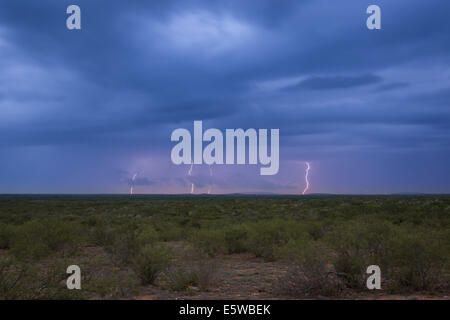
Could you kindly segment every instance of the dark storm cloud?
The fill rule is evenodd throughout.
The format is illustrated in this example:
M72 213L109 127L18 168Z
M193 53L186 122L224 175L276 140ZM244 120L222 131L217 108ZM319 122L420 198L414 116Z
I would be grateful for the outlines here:
M31 0L4 0L0 5L0 148L30 147L71 148L74 158L82 157L88 148L100 153L104 147L118 150L110 156L120 159L150 152L166 156L171 131L178 127L192 127L192 120L205 120L205 125L222 129L240 127L280 128L283 157L292 160L300 155L290 147L315 149L308 155L311 159L324 153L347 148L362 152L369 147L384 152L401 145L421 153L424 145L441 145L442 152L448 152L450 85L449 1L438 0L431 4L424 1L375 1L383 10L381 31L368 31L365 27L365 10L371 2L354 0L332 4L325 0L283 1L260 0L250 1L98 1L76 0L82 10L82 31L68 31L65 27L66 9L73 1ZM142 182L143 186L168 185L187 186L187 177L157 177ZM265 188L289 187L283 182L271 182ZM209 184L207 175L195 183Z
M407 82L398 82L394 83L390 83L381 85L377 88L377 91L381 91L379 92L386 91L400 89L408 87L410 84Z
M295 85L286 89L292 90L304 88L316 90L342 89L346 89L361 86L378 83L382 80L379 76L368 74L369 75L353 76L343 76L321 77L311 77Z
M447 107L447 111L450 107L450 87L439 90L426 93L418 94L413 94L410 100L416 103L421 103L419 104L425 105L436 108L437 107L444 108L442 107ZM445 120L449 119L441 119L447 122L450 122Z

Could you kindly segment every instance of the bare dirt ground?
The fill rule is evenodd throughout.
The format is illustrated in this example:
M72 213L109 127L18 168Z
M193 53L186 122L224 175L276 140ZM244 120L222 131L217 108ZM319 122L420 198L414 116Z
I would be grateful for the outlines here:
M210 299L225 300L234 299L238 300L279 299L297 299L294 297L278 295L274 289L279 280L289 269L287 265L277 262L267 262L250 254L234 254L217 257L218 261L217 279L212 288L207 291L201 291L195 287L183 292L173 292L160 286L148 286L144 288L139 296L132 298L139 300L154 300L177 299L183 300ZM442 299L449 300L450 296L436 296L420 294L404 295L394 295L382 292L374 292L351 294L341 297L306 297L306 299L360 299L365 300L369 299L390 300L431 300Z

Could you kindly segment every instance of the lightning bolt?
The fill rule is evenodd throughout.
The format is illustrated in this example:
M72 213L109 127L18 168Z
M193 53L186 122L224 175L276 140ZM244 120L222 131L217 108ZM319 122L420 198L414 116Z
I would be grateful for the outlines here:
M310 186L309 179L310 163L308 162L304 163L306 164L305 177L305 181L306 185L302 193L302 195L305 195L308 190Z
M190 168L188 172L188 176L192 176L193 167L193 163L192 162ZM191 182L191 187L190 194L194 194L194 192L195 186L193 182Z
M132 178L131 181L130 192L130 196L133 195L133 184L137 176L137 173L135 173Z
M209 172L211 180L210 183L208 191L208 194L211 194L212 186L212 181L213 173L211 165L209 165Z

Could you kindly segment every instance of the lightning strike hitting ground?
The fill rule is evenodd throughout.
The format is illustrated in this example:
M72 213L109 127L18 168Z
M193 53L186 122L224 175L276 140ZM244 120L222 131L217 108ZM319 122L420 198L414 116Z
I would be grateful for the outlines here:
M137 176L137 173L135 173L132 178L131 181L130 191L130 195L133 195L133 184Z
M191 182L191 187L190 194L193 194L195 191L195 186L193 182ZM193 163L192 162L190 168L188 172L188 176L192 176L193 167Z
M306 185L304 191L303 189L302 195L305 195L308 190L310 186L309 179L310 163L308 162L306 162L305 180Z

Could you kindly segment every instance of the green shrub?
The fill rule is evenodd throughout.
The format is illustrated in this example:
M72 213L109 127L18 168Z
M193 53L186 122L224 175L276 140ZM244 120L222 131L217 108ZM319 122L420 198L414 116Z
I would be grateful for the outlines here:
M139 293L139 288L140 284L134 272L129 272L113 269L85 271L83 270L84 278L88 277L88 279L82 283L82 291L87 293L95 299L101 298L105 299L113 299L130 297Z
M269 261L275 260L277 249L287 244L291 240L300 238L304 236L304 232L298 226L296 222L292 221L273 219L254 223L250 225L250 231L247 243L248 251L254 253L256 256L261 257Z
M171 261L171 253L166 247L162 246L148 245L143 247L137 255L132 262L132 266L135 272L140 280L142 284L153 284L160 272L169 266Z
M11 243L13 236L13 228L10 226L0 222L0 249L9 249L11 245Z
M146 245L155 243L156 242L160 239L160 235L156 230L154 226L150 225L145 225L141 227L140 227L138 231L137 238L138 242L142 245Z
M33 276L27 269L25 264L16 264L14 260L8 257L0 257L0 300L24 299L27 298L26 293L26 283L27 283L33 280Z
M308 233L314 240L318 240L322 238L325 234L325 230L324 226L320 223L314 222L310 222L312 223L307 223L305 224L305 228Z
M342 289L342 284L340 280L333 271L329 269L328 264L330 259L330 255L323 246L312 243L303 249L293 261L293 264L286 274L282 277L276 287L276 289L279 293L296 297L315 296L319 295L324 296L338 296Z
M101 246L109 246L113 244L115 239L115 230L110 226L110 222L108 221L104 221L101 223L95 224L93 227L91 235L93 244Z
M274 259L283 261L287 262L291 262L296 259L307 247L311 246L315 246L317 244L311 238L307 237L302 238L294 239L289 240L286 244L279 246L274 249Z
M80 230L79 225L69 222L54 218L47 218L40 220L32 220L27 222L22 225L15 228L13 238L11 245L11 251L17 258L24 259L38 259L58 250L67 250L71 252L81 244Z
M191 235L190 240L194 245L197 248L204 253L208 255L213 256L219 253L224 251L225 243L224 245L223 234L220 230L210 229L212 230L206 229L201 229Z
M155 230L159 235L161 241L178 241L186 238L187 232L186 227L182 227L174 223L166 221L157 221L157 223L155 223Z
M142 246L138 240L137 235L137 225L133 222L124 224L117 228L112 230L113 234L113 239L111 244L106 247L107 252L111 253L114 257L118 259L119 263L126 264L130 263L131 259L137 255Z
M249 231L245 226L239 225L241 226L232 226L224 229L223 234L225 245L227 252L231 254L234 253L241 253L247 251L247 242Z
M19 261L9 257L2 256L0 259L0 299L10 300L49 299L79 299L83 297L83 293L78 290L68 290L64 281L68 275L64 272L67 265L64 261L56 261L43 267L31 266L27 263Z
M200 289L207 290L213 286L217 279L217 262L212 259L201 259L196 262L197 263L193 266L192 271L195 275L196 282Z
M330 233L328 240L337 253L333 263L335 270L346 283L348 287L355 289L364 289L367 276L365 272L368 265L379 265L382 272L385 288L398 292L418 290L434 290L442 284L448 262L448 248L445 244L445 234L434 233L432 229L410 224L395 225L391 223L377 219L364 217L346 222Z
M360 289L364 288L366 275L365 272L365 268L370 265L365 261L365 255L354 252L343 251L338 254L333 263L334 268L337 273L346 283L348 287L355 289Z
M366 270L367 266L374 264L380 266L382 270L386 270L390 268L392 262L388 255L394 233L393 226L389 223L374 219L364 218L347 221L328 234L327 239L330 244L336 251L336 256L333 262L334 268L337 273L346 283L348 287L355 289L361 289L365 288Z
M168 282L169 288L173 291L182 291L186 290L192 286L196 286L198 283L198 277L195 272L186 270L182 268L177 269L173 270L168 273Z
M442 234L418 232L411 232L411 230L406 229L396 235L393 245L391 258L394 265L389 274L393 281L393 291L403 291L426 290L431 291L436 290L445 285L444 281L447 272L448 275L448 247L446 247Z

